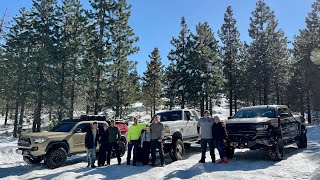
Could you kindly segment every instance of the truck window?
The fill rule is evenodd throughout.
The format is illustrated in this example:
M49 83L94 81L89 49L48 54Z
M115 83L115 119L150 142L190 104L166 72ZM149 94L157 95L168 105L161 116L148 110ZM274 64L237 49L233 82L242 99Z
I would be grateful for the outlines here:
M282 108L282 113L288 113L291 118L292 116L292 115L288 108Z
M182 120L182 111L171 111L167 112L163 112L157 113L158 116L160 120L160 122L169 121L173 121Z
M90 124L88 123L84 123L79 125L75 128L77 129L81 129L81 132L88 132L90 128Z
M250 118L263 117L272 118L276 118L276 113L274 108L249 108L245 109L240 109L234 116L234 118Z
M195 120L195 118L191 118L191 113L188 111L184 111L184 120Z

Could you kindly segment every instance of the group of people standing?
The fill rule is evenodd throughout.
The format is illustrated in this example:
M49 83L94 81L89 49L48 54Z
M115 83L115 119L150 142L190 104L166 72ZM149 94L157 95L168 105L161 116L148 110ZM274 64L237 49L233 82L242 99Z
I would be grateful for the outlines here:
M110 165L110 161L113 148L114 149L118 162L119 166L121 164L121 160L119 147L118 143L120 140L121 136L119 128L115 126L115 121L111 119L111 125L105 124L103 128L104 129L98 129L98 125L96 121L91 125L91 129L86 133L85 140L85 146L87 150L87 157L88 163L87 167L90 167L95 168L96 154L96 148L99 143L98 165L99 166L103 166L107 161L107 165Z
M160 156L161 166L164 166L164 159L163 146L162 142L164 137L164 125L158 121L158 116L153 116L151 125L142 123L138 123L138 119L134 118L134 124L130 128L127 135L128 146L127 159L127 165L131 165L131 154L133 149L133 158L132 165L135 167L139 157L142 160L143 165L148 165L150 160L149 157L151 151L151 166L155 166L156 158L156 149L158 149ZM119 166L121 164L121 160L119 146L118 144L120 140L121 136L119 128L115 126L115 121L111 119L111 124L110 128L106 123L102 129L98 129L98 125L96 121L91 125L91 129L86 133L85 142L85 146L87 150L87 157L88 163L87 167L95 168L96 154L96 148L99 143L98 166L110 165L110 160L112 151L114 150L118 161ZM142 153L138 150L141 148L142 149Z
M217 162L216 161L215 155L214 151L215 147L219 150L220 159L217 163L227 163L229 162L227 156L226 158L226 154L224 146L227 139L227 132L225 126L220 120L221 119L217 116L213 117L213 118L209 116L210 112L207 110L204 111L204 115L203 117L199 119L197 126L198 137L202 139L200 140L201 148L201 158L198 163L205 163L207 145L209 145L210 154L212 162L213 163Z
M159 120L157 115L153 116L151 125L142 123L139 123L137 118L134 118L133 123L128 132L127 137L128 144L127 159L127 165L131 165L131 155L133 150L133 158L132 165L136 167L138 159L142 160L143 165L148 165L150 160L149 157L151 151L151 166L155 166L156 158L156 152L157 148L159 151L161 166L165 166L164 159L163 145L164 133L164 125ZM110 128L106 123L103 128L99 130L97 122L93 123L90 130L87 133L85 139L85 146L87 149L87 157L88 163L87 167L95 168L96 150L97 145L99 144L98 166L110 165L110 161L112 150L114 150L117 158L118 164L121 164L120 152L118 143L120 140L121 136L119 128L115 126L115 121L112 119ZM218 116L211 118L208 110L205 110L203 117L199 119L197 126L197 132L200 139L201 149L202 154L199 163L205 163L207 144L209 146L212 163L216 162L215 154L214 151L215 147L218 149L220 157L219 163L229 163L224 149L224 145L227 139L227 133L225 127Z

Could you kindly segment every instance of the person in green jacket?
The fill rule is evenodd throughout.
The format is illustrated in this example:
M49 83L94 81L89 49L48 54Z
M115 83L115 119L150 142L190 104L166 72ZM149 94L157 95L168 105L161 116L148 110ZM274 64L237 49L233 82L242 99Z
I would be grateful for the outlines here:
M113 120L111 120L111 125L108 129L108 137L107 154L107 165L110 165L110 162L112 150L113 148L115 151L118 162L118 165L122 164L121 163L120 152L118 143L119 143L121 136L119 128L115 126L115 121Z
M127 135L128 143L127 161L127 165L130 165L131 157L131 153L133 148L133 161L132 165L135 166L137 161L139 152L140 138L142 130L145 129L146 125L147 124L139 123L137 118L134 118L134 124L130 127Z

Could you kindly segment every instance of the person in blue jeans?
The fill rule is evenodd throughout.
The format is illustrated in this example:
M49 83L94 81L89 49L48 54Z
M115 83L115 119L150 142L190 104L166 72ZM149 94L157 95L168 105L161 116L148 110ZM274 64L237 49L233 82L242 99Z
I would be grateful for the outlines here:
M219 151L220 159L218 162L219 163L227 163L229 162L227 156L226 158L226 153L224 147L224 145L226 141L227 137L227 132L224 123L219 120L221 119L217 116L216 116L212 119L214 119L214 123L212 126L212 135L213 141L215 145L215 146L218 150Z
M96 153L96 149L98 140L98 134L99 136L98 130L98 126L97 122L93 122L95 123L91 124L91 128L89 130L86 134L85 139L85 146L87 150L87 159L88 163L87 167L95 168Z
M201 147L201 151L202 153L201 158L199 161L199 163L205 163L206 154L207 146L209 143L210 154L212 162L213 163L215 162L214 145L212 137L212 129L213 121L212 117L208 116L210 115L210 112L207 110L205 110L203 115L205 115L198 120L197 129L198 137L202 139L200 141Z

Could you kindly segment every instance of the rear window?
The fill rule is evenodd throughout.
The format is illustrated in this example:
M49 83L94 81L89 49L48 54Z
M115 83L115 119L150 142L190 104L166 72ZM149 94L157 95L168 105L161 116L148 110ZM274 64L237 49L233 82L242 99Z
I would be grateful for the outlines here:
M160 122L169 121L183 120L182 119L182 111L170 111L168 112L162 112L157 114L159 118Z
M248 108L244 109L240 109L234 116L234 118L255 118L260 117L275 118L277 117L276 112L274 108Z

